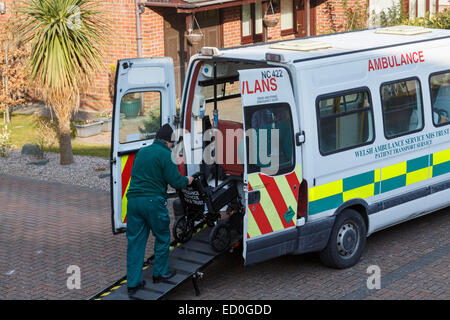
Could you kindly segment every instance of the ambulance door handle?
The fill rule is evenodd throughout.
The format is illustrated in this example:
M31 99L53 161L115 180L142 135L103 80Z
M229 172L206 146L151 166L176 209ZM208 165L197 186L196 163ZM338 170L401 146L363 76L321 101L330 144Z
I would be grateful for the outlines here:
M260 202L260 191L258 190L253 190L248 192L248 205L252 205L256 204Z
M301 146L305 141L305 135L303 130L302 132L300 132L296 133L295 138L296 136L296 146Z

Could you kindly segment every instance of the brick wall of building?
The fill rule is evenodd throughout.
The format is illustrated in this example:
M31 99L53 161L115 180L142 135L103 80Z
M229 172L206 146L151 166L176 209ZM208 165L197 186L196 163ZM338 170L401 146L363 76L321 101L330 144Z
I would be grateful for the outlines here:
M111 81L114 81L116 63L118 59L137 57L135 0L94 0L99 2L101 9L110 22L111 32L104 49L104 68L93 77L91 85L86 95L82 97L81 109L101 111L112 109L110 90ZM164 56L164 19L160 10L147 8L141 17L143 57ZM343 4L343 0L330 0L320 3L316 8L316 29L318 34L342 31L344 27L345 18ZM241 46L241 6L235 6L223 10L223 47ZM272 28L268 28L268 41L275 41L293 38L295 35L281 36L280 23ZM7 8L7 15L0 15L0 23L6 20L9 15L10 9L15 0L5 0ZM279 6L275 6L275 16L280 20ZM349 7L361 0L348 0Z
M94 0L99 3L99 7L110 23L110 31L103 50L104 60L104 67L93 76L91 85L86 93L81 100L81 108L85 110L93 110L98 111L111 110L112 106L112 99L110 93L110 82L114 81L115 71L115 67L118 59L137 57L135 2L134 0ZM164 21L162 16L156 11L146 8L145 12L141 15L142 43L144 57L164 56ZM0 23L5 23L10 16L12 10L17 1L11 0L3 0L6 4L7 13L0 16Z
M316 31L317 35L345 31L346 19L343 0L330 0L319 3L316 7ZM352 9L356 8L357 4L362 8L366 4L366 0L347 0L347 7Z
M239 6L235 6L227 9L223 11L223 42L224 47L233 47L241 45L241 10Z
M236 6L234 7L228 8L223 11L223 30L224 48L231 47L241 46L241 6ZM295 35L281 36L280 22L275 27L268 28L268 37L267 41L277 41L283 39L291 39ZM275 8L275 15L270 14L269 17L276 17L280 21L280 17L279 6Z
M101 2L101 8L110 22L111 33L104 50L104 69L93 78L92 84L82 101L81 108L88 110L107 110L112 108L112 101L109 88L110 81L114 81L115 69L118 60L125 58L132 58L138 56L137 47L135 4L135 0L95 0ZM143 57L164 56L164 21L162 16L156 11L147 8L141 16L142 50Z
M2 0L2 2L5 2L6 8L6 13L4 14L0 14L0 23L5 23L10 16L11 14L11 10L14 6L15 5L15 1L13 0Z

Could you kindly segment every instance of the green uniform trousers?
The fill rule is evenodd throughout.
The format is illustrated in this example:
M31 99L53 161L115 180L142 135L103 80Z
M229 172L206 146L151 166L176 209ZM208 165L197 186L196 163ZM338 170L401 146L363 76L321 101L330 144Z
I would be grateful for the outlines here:
M134 287L140 284L142 280L142 271L146 246L150 229L155 237L154 248L154 261L153 276L158 276L163 275L169 272L169 265L170 241L171 237L170 228L170 219L166 199L160 196L153 196L151 197L133 197L128 199L127 212L127 231L126 231L128 243L127 248L127 287Z

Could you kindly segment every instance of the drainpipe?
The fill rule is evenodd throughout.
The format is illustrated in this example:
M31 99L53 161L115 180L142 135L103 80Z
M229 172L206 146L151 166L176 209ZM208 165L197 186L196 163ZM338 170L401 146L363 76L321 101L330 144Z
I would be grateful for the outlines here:
M307 22L307 35L308 37L311 36L311 23L310 25L311 17L311 12L310 8L311 8L310 4L310 0L306 0L305 3L306 18Z
M138 56L139 58L142 57L142 45L141 26L141 21L140 17L141 11L139 3L139 0L135 0L136 21L136 32L137 46Z
M185 31L184 35L189 34L190 29L192 31L194 27L193 13L189 14L186 14L185 17L186 20L185 23L186 24ZM190 45L187 41L185 42L187 45L187 56L186 58L188 62L190 58L192 53L192 45ZM182 61L180 61L180 63L185 63Z
M138 1L139 0L135 0L136 23L136 30L137 48L138 58L142 58L142 42L141 25L141 21L140 17L141 13L141 8ZM144 115L144 107L145 109L144 102L144 95L142 92L140 95L140 106L139 115Z

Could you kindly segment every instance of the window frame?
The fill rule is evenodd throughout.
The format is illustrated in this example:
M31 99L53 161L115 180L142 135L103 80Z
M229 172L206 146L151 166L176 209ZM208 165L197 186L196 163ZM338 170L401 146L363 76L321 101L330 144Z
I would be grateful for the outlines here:
M423 131L424 127L425 127L424 114L423 94L422 85L420 80L417 76L413 76L413 77L404 78L396 80L389 81L381 83L379 88L380 98L381 111L383 124L383 129L384 137L388 140L396 139L397 138L408 135ZM421 128L411 131L404 133L399 134L388 137L386 134L386 126L384 113L383 106L382 91L382 87L385 85L397 83L410 81L411 80L417 80L418 82L418 87L421 91L420 93L421 113L422 124Z
M255 3L248 3L246 4L241 4L240 8L241 10L241 15L240 13L241 19L241 29L240 27L241 35L241 44L243 45L255 43L263 42L264 36L264 24L262 21L262 32L258 34L255 34L256 27L255 24L255 10L256 6ZM250 16L251 34L247 36L243 36L243 6L245 5L249 5L250 7ZM261 7L262 19L264 16L264 5L261 1Z
M125 96L129 94L144 93L149 93L158 92L160 96L159 110L160 116L160 129L162 126L162 115L163 95L161 90L157 89L155 90L150 90L152 91L146 90L130 90L126 92L122 96L120 100L122 103L122 100ZM124 145L132 143L140 142L148 140L155 140L155 138L142 139L124 142L120 142L120 130L121 128L119 126L118 131L118 141L119 145ZM120 104L119 107L120 109Z
M293 13L292 19L293 27L289 29L284 29L284 31L281 27L281 1L279 1L278 7L279 5L280 24L280 32L281 36L288 36L294 34L295 34L298 32L297 23L297 10L295 2L299 0L292 0L292 15ZM304 0L307 1L309 0Z
M317 133L319 152L323 157L346 151L354 149L373 144L376 139L376 135L375 118L372 95L369 87L365 86L355 88L343 90L325 94L322 94L316 97L316 113ZM373 131L372 133L373 135L371 140L364 143L344 148L329 152L323 152L321 148L320 134L321 132L321 124L320 109L319 104L321 100L324 100L357 93L361 93L363 92L367 92L370 105L370 107L366 110L371 112L372 116L371 119ZM341 112L341 116L361 112L356 110L346 112L342 113ZM337 118L339 116L334 116Z
M440 124L435 124L434 120L433 109L432 93L431 82L431 77L442 74L446 74L446 73L450 74L450 69L447 69L447 70L435 72L430 74L428 78L428 84L430 95L430 102L431 112L432 122L435 128L442 127L448 125L450 125L450 118L448 122Z
M243 111L244 123L245 132L249 129L246 124L247 122L247 114L251 108L252 114L257 111L269 108L275 105L280 105L276 108L279 108L285 106L289 109L289 116L291 121L290 123L292 130L293 135L292 136L292 165L286 169L280 170L274 175L270 175L270 177L273 177L287 174L294 171L296 164L296 150L295 133L294 120L292 114L292 106L287 102L275 102L266 104L245 106ZM246 154L246 164L247 170L246 174L261 173L261 167L259 171L255 171L249 172L249 155L248 150L249 146L248 137L244 132L244 135L246 146L245 150Z

